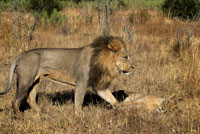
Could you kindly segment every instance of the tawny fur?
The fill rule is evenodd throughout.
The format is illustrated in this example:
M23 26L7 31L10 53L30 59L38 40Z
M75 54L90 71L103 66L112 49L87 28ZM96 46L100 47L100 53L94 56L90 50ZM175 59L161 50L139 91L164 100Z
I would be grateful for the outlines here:
M121 106L119 107L126 108L132 108L141 109L141 108L148 111L154 111L158 110L158 111L162 110L162 105L165 101L169 101L168 100L154 95L146 95L139 93L133 93L129 95L124 101L119 104Z

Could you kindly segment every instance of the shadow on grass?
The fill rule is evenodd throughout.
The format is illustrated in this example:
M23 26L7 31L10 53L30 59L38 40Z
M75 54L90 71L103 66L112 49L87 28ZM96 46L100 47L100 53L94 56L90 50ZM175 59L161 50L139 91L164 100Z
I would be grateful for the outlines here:
M74 92L72 91L62 91L64 92L49 93L45 93L43 92L38 94L36 100L36 101L40 100L41 97L43 97L47 98L48 101L52 102L53 105L63 105L67 103L68 101L72 101L74 104ZM92 92L87 92L84 99L83 106L94 105L102 105L106 107L111 108L111 106L98 96L96 93ZM128 95L123 91L125 90L118 90L120 91L113 92L113 94L118 101L120 102L124 100ZM30 109L30 107L28 103L27 103L25 99L20 106L20 110L23 112L25 110ZM108 105L103 105L106 104Z

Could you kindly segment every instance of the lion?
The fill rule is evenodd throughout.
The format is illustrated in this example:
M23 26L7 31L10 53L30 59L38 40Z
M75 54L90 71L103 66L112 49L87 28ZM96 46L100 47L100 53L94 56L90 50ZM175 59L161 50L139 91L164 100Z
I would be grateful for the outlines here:
M16 72L17 78L17 89L15 97L12 102L12 106L15 114L20 114L19 106L24 98L26 99L31 108L39 112L40 110L35 101L36 95L38 90L37 86L41 78L45 77L56 82L64 84L69 84L75 86L75 114L82 110L82 106L84 98L87 88L92 88L99 96L112 105L118 104L118 102L109 89L110 84L115 78L121 74L130 74L134 68L131 60L125 43L122 38L115 36L101 36L96 38L92 43L86 46L78 48L41 48L29 50L22 53L16 57L12 63L9 74L8 84L6 90L0 93L0 95L6 94L10 89L13 78L14 72Z
M140 93L132 93L120 103L118 105L122 108L132 108L141 109L141 108L149 112L162 112L164 111L163 106L167 105L168 104L170 99L171 99L176 95L174 94L173 94L168 98L167 99L163 98L153 95L151 95L147 94L147 95Z

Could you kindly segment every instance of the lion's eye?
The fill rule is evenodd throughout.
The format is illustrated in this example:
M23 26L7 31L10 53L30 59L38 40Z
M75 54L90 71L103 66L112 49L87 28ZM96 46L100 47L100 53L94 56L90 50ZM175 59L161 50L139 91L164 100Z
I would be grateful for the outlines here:
M128 59L128 56L124 56L125 59Z

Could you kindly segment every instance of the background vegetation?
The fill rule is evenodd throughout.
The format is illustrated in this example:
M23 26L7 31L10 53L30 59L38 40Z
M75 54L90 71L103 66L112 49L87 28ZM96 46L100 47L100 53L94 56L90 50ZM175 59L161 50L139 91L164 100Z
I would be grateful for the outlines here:
M197 19L198 16L200 11L200 1L198 0L174 0L176 1L172 0L165 0L162 5L162 10L163 12L171 17L178 17L184 19L190 19L192 20Z
M165 98L175 94L176 96L170 100L169 104L165 105L163 113L149 113L141 109L112 109L111 106L96 96L94 92L89 89L85 99L83 110L83 114L77 117L74 113L73 91L74 87L59 85L44 79L41 83L37 101L41 111L39 115L27 107L23 113L23 117L19 119L15 119L11 104L16 91L16 86L14 83L11 91L6 95L0 97L0 134L34 134L38 133L45 134L78 134L76 133L85 134L150 134L199 134L200 132L200 65L200 23L197 19L193 21L183 20L176 17L172 18L162 13L162 5L163 1L155 0L151 1L147 0L120 0L111 2L107 1L73 1L59 1L58 6L54 6L48 14L48 8L36 9L30 7L30 1L16 0L17 1L5 0L0 2L0 87L2 92L5 89L10 65L15 56L24 51L34 48L44 48L48 47L55 48L59 48L63 47L67 48L80 47L85 45L91 43L93 39L103 34L109 34L122 37L130 44L129 49L130 55L136 67L133 73L129 76L121 76L116 80L111 88L113 92L120 94L122 89L125 93L140 92L146 94L151 94ZM24 110L25 103L20 108ZM59 22L60 18L64 21Z

